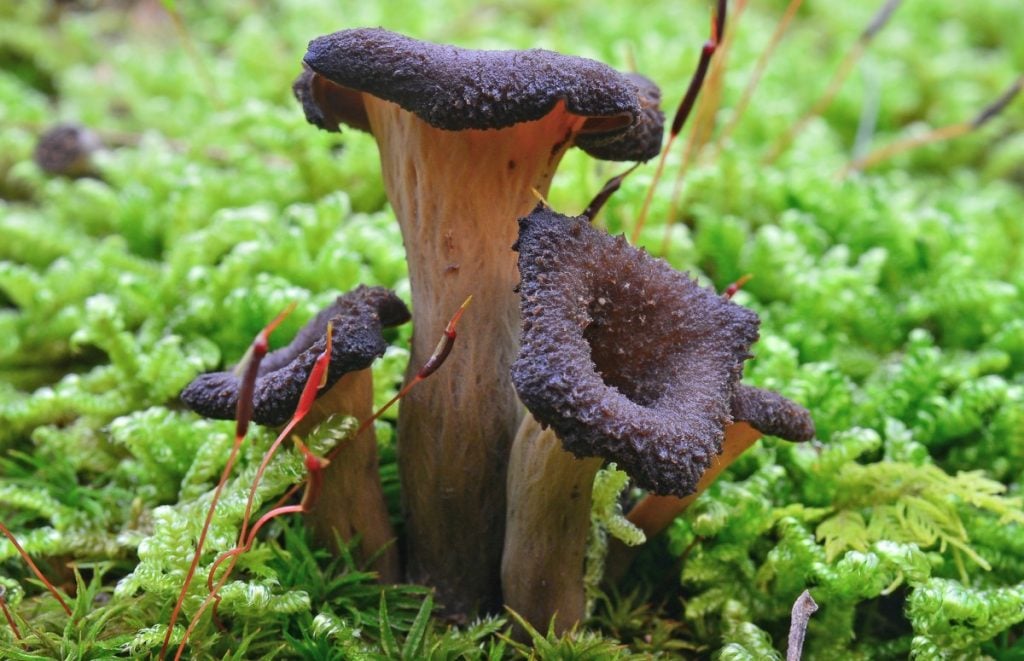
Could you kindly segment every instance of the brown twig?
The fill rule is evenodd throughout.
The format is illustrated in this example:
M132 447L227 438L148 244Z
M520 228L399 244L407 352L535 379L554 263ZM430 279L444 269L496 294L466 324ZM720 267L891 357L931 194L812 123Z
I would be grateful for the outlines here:
M791 625L788 638L786 661L801 661L803 646L810 617L818 610L818 606L808 591L804 590L794 603L791 614Z

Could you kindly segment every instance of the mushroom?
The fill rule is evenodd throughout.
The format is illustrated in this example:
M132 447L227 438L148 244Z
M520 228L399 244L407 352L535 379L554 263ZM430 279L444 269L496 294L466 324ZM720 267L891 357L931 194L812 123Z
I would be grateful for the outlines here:
M778 395L739 384L743 364L759 334L757 314L732 302L618 238L593 228L585 216L570 218L539 207L521 221L518 244L523 326L520 352L511 369L517 393L537 421L526 420L512 450L509 472L508 526L502 565L503 590L507 605L541 628L556 616L555 631L564 631L583 617L583 565L593 477L604 460L614 461L640 486L657 495L681 498L694 493L722 450L726 426L737 420L748 421L753 428L792 440L809 440L815 432L808 412Z
M40 136L34 151L33 158L40 169L49 174L74 178L96 175L96 171L92 159L93 154L102 148L102 141L96 133L78 124L66 123L55 125Z
M414 325L409 377L429 356L450 315L469 294L474 296L474 311L464 320L464 337L471 338L450 359L447 368L404 398L399 414L399 460L407 527L408 579L437 587L439 600L450 614L496 610L501 604L499 572L505 510L505 479L509 449L522 414L508 375L516 351L519 322L516 261L510 247L516 236L516 219L531 210L538 192L545 195L562 154L574 144L604 159L647 160L659 152L663 120L656 86L639 76L621 74L598 62L542 51L476 51L421 42L380 29L354 29L312 40L304 60L306 68L293 87L309 121L332 132L343 124L372 133L379 147L386 190L401 227L409 266Z
M302 328L289 345L268 354L261 363L253 395L253 422L271 426L281 426L291 418L317 356L324 351L328 321L332 327L332 352L326 381L313 408L295 431L302 436L332 414L340 413L366 420L372 413L373 401L372 376L368 366L387 349L381 328L403 324L411 318L405 304L386 288L361 286L339 297ZM328 465L318 503L308 519L318 539L332 546L338 537L347 542L359 534L362 558L376 558L374 566L383 582L400 581L398 557L379 478L376 441L371 425L347 443L340 458ZM241 379L233 370L199 375L180 395L185 405L205 417L231 420L235 415Z

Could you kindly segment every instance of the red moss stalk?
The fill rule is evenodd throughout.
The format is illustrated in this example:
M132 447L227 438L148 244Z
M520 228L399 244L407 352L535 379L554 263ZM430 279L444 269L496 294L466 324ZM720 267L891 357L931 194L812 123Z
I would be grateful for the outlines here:
M46 577L40 570L12 533L4 524L0 523L0 532L7 537L34 574L61 605L64 610L69 617L72 615L71 609L52 583Z

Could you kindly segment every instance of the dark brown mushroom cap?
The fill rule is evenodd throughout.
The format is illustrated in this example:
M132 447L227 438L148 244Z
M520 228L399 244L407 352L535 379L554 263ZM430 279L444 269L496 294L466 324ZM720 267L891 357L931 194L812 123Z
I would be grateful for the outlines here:
M757 314L729 301L643 251L592 227L585 217L569 218L540 207L521 221L518 244L523 327L520 352L512 367L512 379L521 400L539 421L553 428L567 449L577 456L600 456L616 462L641 486L658 494L683 496L692 492L713 457L721 452L725 425L733 421L732 410L736 391L742 406L755 401L745 389L737 391L743 363L759 334Z
M332 349L326 385L319 392L324 393L346 373L366 368L385 351L387 344L381 334L382 328L406 323L410 317L407 306L390 291L382 287L361 286L343 295L304 326L288 345L268 354L261 363L254 389L252 420L260 424L276 426L287 422L294 413L302 391L317 358L325 349L327 323L332 322ZM206 417L231 420L235 417L241 378L231 370L200 375L181 392L181 399L189 408Z
M395 103L435 127L446 130L499 129L542 118L563 101L569 113L588 118L577 144L588 152L600 145L600 158L612 160L648 160L660 152L663 116L656 106L660 96L652 82L641 77L622 74L597 61L540 50L472 50L420 41L379 28L362 28L337 32L312 40L303 61L308 69L297 79L293 89L311 123L335 131L342 122L363 130L370 129L358 93L363 92Z
M806 409L777 393L738 383L733 392L731 408L734 420L747 422L761 433L799 442L812 440L815 435L815 428L812 418Z
M576 137L575 145L594 157L602 160L625 161L645 161L658 154L661 145L664 122L664 114L660 108L661 96L660 89L654 82L639 74L631 73L624 76L637 86L641 114L639 120L631 127L622 131L607 133L594 132L582 133Z
M57 124L41 135L36 145L33 156L36 163L41 169L49 174L71 177L79 177L91 174L93 169L91 161L92 154L103 146L100 139L93 131L76 124Z

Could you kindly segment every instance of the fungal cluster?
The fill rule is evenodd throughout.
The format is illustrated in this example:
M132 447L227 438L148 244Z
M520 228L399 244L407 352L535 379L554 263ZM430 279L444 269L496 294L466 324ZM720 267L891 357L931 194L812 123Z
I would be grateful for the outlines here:
M414 322L410 375L429 358L451 315L470 294L475 304L460 328L462 339L441 371L411 391L401 404L398 429L399 462L405 522L403 578L434 586L449 615L494 612L507 603L542 629L557 611L561 630L582 617L582 557L594 474L604 461L614 461L651 493L684 496L694 492L723 450L729 426L743 420L758 431L797 441L813 438L814 426L806 410L776 394L742 385L742 367L759 332L757 315L590 224L588 217L566 217L536 204L536 192L546 192L562 155L574 145L602 159L644 161L659 153L664 123L658 87L642 76L620 73L594 61L542 51L476 51L425 43L377 28L342 31L312 40L293 90L311 124L336 132L344 125L371 133L379 146L385 185L407 247ZM289 347L268 356L257 385L254 420L275 426L286 421L333 319L333 349L327 394L346 371L363 370L385 349L380 329L410 318L400 300L379 288L359 288L316 317ZM182 394L186 403L207 416L231 417L237 398L237 376L223 372L201 377Z

